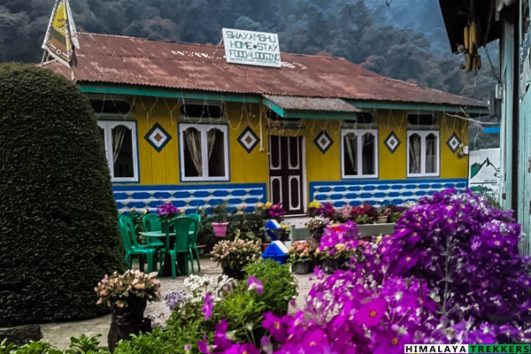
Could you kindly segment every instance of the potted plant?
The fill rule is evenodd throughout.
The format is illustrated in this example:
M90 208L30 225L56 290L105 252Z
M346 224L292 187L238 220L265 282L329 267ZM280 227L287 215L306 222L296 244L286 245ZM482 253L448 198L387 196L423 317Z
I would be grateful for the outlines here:
M156 277L157 273L146 274L140 271L134 270L128 270L122 274L115 272L110 276L107 275L96 285L95 290L99 297L97 304L105 305L110 307L112 315L111 325L108 335L108 343L111 353L119 340L124 340L129 338L131 334L137 334L140 332L146 332L151 330L151 320L144 318L144 312L148 301L159 301L161 297L160 290L160 284Z
M315 245L319 245L324 230L330 222L330 219L320 215L318 215L309 219L305 224L309 231L312 241Z
M229 224L227 220L227 207L225 203L223 203L213 208L213 217L214 221L211 222L212 229L215 236L220 237L225 237L227 233L227 229Z
M263 218L267 220L272 218L280 223L283 221L286 212L283 208L281 203L274 204L271 202L264 203L266 204L261 203L257 203L256 208L257 212L262 215Z
M243 270L246 265L254 261L260 257L261 251L260 243L256 241L236 239L234 241L224 240L216 244L211 252L212 260L221 265L224 274L232 278L239 279L243 279L244 275L244 271Z
M291 265L292 272L296 274L307 274L311 272L312 266L313 251L310 246L306 241L294 241L290 246L288 252L288 261Z
M389 219L393 212L392 208L389 206L385 206L387 207L383 207L378 210L378 214L376 219L376 223L386 223L390 220Z
M359 237L359 231L356 224L351 221L346 222L348 223L330 225L325 229L319 245L315 252L316 256L322 260L322 267L325 272L332 273L349 260L354 253L361 241Z
M166 230L166 226L169 220L182 213L182 211L171 203L172 202L168 202L162 204L157 207L157 214L161 221L162 230L164 231Z

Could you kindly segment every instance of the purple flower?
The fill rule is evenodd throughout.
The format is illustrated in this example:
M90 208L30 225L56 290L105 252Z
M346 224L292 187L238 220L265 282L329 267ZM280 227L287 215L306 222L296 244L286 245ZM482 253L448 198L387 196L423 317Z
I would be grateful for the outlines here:
M209 320L212 315L212 312L214 304L212 295L209 293L205 294L204 303L202 307L202 312L204 315L205 320Z
M211 353L210 346L209 348L208 340L204 339L205 340L198 341L198 343L197 343L199 351L203 354L207 354Z
M377 326L385 313L387 308L387 302L381 299L374 299L361 307L356 315L356 320L358 323L366 325L368 327L372 327Z
M216 350L224 350L230 347L233 343L232 341L227 338L227 330L228 326L227 322L224 318L221 322L216 325L214 337L214 343Z
M252 344L247 343L243 344L239 343L236 343L222 353L229 354L260 354L260 350L258 349Z
M262 282L257 278L253 276L249 276L247 280L248 289L251 290L256 290L256 291L258 295L262 295L264 290Z
M162 218L167 219L168 219L180 213L180 210L175 206L171 203L170 202L160 205L157 209L157 215Z
M287 335L286 330L286 326L280 317L278 317L271 312L266 312L262 323L263 327L269 331L275 340L280 341L284 339Z

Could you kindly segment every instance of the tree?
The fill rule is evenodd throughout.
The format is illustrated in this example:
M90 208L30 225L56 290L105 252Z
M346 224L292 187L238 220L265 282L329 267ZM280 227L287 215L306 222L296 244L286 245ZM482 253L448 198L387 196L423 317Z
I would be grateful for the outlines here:
M2 146L0 150L0 192L3 197L0 210L0 326L93 317L106 310L96 304L97 299L93 289L104 274L123 269L121 248L116 225L116 207L113 199L108 168L105 159L103 145L90 104L72 83L47 70L28 65L2 64L0 68L0 139Z

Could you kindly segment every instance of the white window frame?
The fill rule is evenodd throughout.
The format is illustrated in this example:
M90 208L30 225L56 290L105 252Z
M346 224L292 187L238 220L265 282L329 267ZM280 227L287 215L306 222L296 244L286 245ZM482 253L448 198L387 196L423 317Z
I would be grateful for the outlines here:
M98 120L97 125L104 130L104 134L105 154L106 156L110 172L112 182L139 182L138 163L137 134L136 126L136 122L132 121L114 120ZM114 177L114 169L112 145L112 129L120 125L124 126L131 130L132 137L131 135L133 162L133 177Z
M179 125L179 143L180 169L181 181L187 182L190 181L229 181L230 177L229 168L229 157L228 132L227 125L223 124L190 124L184 123ZM200 132L201 142L201 152L208 151L207 132L213 129L217 129L223 132L224 136L224 150L225 154L224 158L225 176L212 177L208 177L208 154L201 153L202 161L202 171L205 176L197 177L186 177L185 174L184 139L183 132L189 128L195 128Z
M376 178L377 178L379 173L378 142L378 129L341 129L341 175L342 179ZM344 137L350 133L354 133L357 137L357 168L358 174L354 175L348 175L344 172L346 171L345 164L344 154L346 153L345 148ZM375 139L375 145L374 158L375 174L363 174L362 143L362 138L365 133L369 133L373 135Z
M441 159L440 152L440 135L438 130L408 130L407 133L407 177L430 177L439 176L440 172L440 163ZM415 134L419 135L421 139L421 173L410 173L410 137ZM436 139L436 149L437 157L435 165L437 171L433 173L426 173L426 137L431 134L435 135Z

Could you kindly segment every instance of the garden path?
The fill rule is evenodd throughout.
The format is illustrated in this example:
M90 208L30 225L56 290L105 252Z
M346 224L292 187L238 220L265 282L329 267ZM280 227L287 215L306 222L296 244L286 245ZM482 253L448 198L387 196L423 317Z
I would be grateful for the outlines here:
M110 315L100 317L88 320L57 323L50 323L41 325L42 332L45 340L59 348L68 348L71 336L78 337L82 334L93 336L101 334L101 344L106 345L107 341L106 337L109 329L111 319ZM154 319L154 323L164 324L170 313L170 312L164 301L149 303L146 309L146 316ZM295 275L298 283L298 289L299 295L297 299L297 305L300 307L304 305L306 295L310 288L310 275ZM178 277L174 280L167 278L160 278L162 295L170 291L182 288L185 277ZM221 268L209 259L201 259L202 270L201 274L217 275L221 275Z

